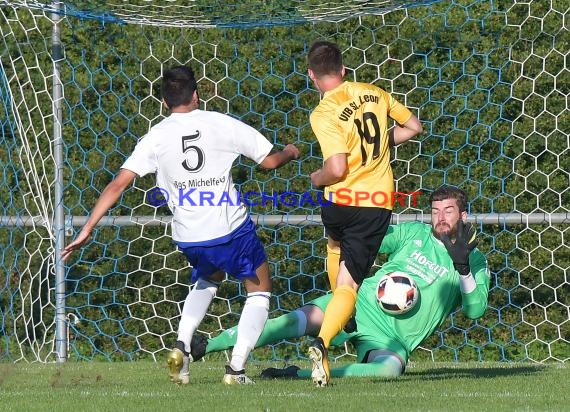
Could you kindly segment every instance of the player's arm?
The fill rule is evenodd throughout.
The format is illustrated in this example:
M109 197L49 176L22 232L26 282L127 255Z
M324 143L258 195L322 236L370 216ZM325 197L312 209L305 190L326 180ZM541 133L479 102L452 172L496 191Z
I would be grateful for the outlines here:
M282 151L272 151L258 164L267 169L274 169L279 167L287 163L292 160L299 158L299 151L297 147L292 144L288 144Z
M395 146L405 142L422 133L423 133L423 127L417 117L405 106L392 97L390 94L386 93L385 97L388 105L388 116L398 123L389 132L389 142L390 146Z
M471 319L478 319L485 313L488 302L488 294L490 282L490 275L486 259L480 251L476 250L470 254L469 262L470 272L467 276L460 276L460 287L462 299L462 309L466 316Z
M484 314L487 304L487 300L489 285L489 272L487 266L486 260L483 255L479 251L475 249L478 243L474 226L470 223L465 223L459 219L457 226L457 232L455 242L451 241L448 235L444 234L441 239L447 250L456 270L459 274L462 299L462 304L465 315L471 319L476 319L480 317Z
M397 123L389 132L389 142L390 146L395 146L405 142L422 133L423 133L423 127L418 119L415 115L411 114L411 116L406 122L401 125Z
M100 220L117 201L126 188L131 184L137 175L129 169L122 169L119 173L106 187L101 194L94 207L88 220L83 227L76 239L62 250L61 255L65 261L73 251L80 248L88 239L92 230Z
M346 153L341 153L330 156L324 163L323 167L310 174L313 185L317 187L332 185L344 179L345 176L348 170L348 162Z
M347 140L346 133L337 125L331 112L324 112L314 111L310 117L310 121L312 129L319 143L324 161L323 166L310 174L311 182L315 187L319 187L332 185L344 179L348 171L348 155L350 152L347 145Z
M225 115L222 120L227 123L228 127L233 139L234 147L237 153L245 156L254 161L262 167L268 169L275 169L285 164L294 159L299 158L299 149L292 144L287 144L282 150L278 151L273 149L273 144L268 141L261 133L252 127L238 120Z

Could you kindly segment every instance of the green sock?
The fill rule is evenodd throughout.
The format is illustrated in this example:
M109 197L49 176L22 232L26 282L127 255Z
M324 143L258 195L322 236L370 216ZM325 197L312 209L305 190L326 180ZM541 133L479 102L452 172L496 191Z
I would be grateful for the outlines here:
M299 331L300 321L297 312L293 311L273 319L267 321L255 347L259 347L268 344L276 343L281 340L299 337L304 335L305 331L305 324ZM235 345L237 338L237 325L222 332L217 336L208 340L206 351L208 353L230 349Z
M337 368L331 368L331 377L379 377L392 378L400 376L402 373L401 363L394 357L388 357L369 363L356 363ZM311 370L302 369L297 372L298 377L303 378L311 378Z

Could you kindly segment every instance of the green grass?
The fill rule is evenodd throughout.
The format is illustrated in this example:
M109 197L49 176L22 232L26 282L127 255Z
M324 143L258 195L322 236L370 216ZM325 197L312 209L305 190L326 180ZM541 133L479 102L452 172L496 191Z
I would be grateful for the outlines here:
M570 398L568 393L570 378L570 368L565 364L445 363L412 363L403 377L395 380L360 378L335 379L328 388L315 388L309 380L280 381L259 379L261 369L275 364L251 363L248 374L257 381L255 386L224 386L221 382L223 363L215 361L192 364L190 384L181 388L168 381L166 368L162 364L152 362L37 364L0 364L0 410L21 411L228 411L308 411L444 411L570 411ZM309 365L301 361L300 366Z

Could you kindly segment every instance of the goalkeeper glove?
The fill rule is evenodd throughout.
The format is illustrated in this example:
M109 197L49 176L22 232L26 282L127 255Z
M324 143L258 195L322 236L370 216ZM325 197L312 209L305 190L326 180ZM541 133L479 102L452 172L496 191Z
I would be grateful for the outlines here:
M456 241L452 242L447 234L442 234L441 239L449 254L454 264L455 269L459 272L460 275L466 276L470 273L469 262L469 255L473 249L477 246L478 242L476 238L476 232L474 226L470 223L465 223L461 220L459 220L457 226Z

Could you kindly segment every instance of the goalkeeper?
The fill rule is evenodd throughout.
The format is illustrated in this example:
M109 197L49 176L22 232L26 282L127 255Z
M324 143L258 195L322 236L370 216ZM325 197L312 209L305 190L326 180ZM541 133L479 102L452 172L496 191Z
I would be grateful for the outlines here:
M349 334L342 330L330 344L337 346L349 341L356 347L358 363L331 369L332 377L356 376L365 377L396 377L403 373L411 352L436 330L460 304L467 318L476 319L482 316L486 309L490 278L486 258L476 247L475 231L471 223L466 223L467 196L463 190L447 186L434 190L430 198L432 225L416 222L409 222L390 226L378 252L389 254L388 261L371 278L365 279L359 291L356 306L356 318L357 330ZM312 301L297 310L268 321L257 343L259 346L306 335L317 336L331 294L327 294ZM377 284L384 275L396 271L405 272L413 278L419 289L419 299L411 311L401 315L390 315L382 311L377 302ZM235 326L206 341L204 336L194 335L192 344L195 360L207 353L229 349L235 344ZM270 368L263 371L262 377L290 377L311 378L311 370L302 370L293 365L283 369Z

